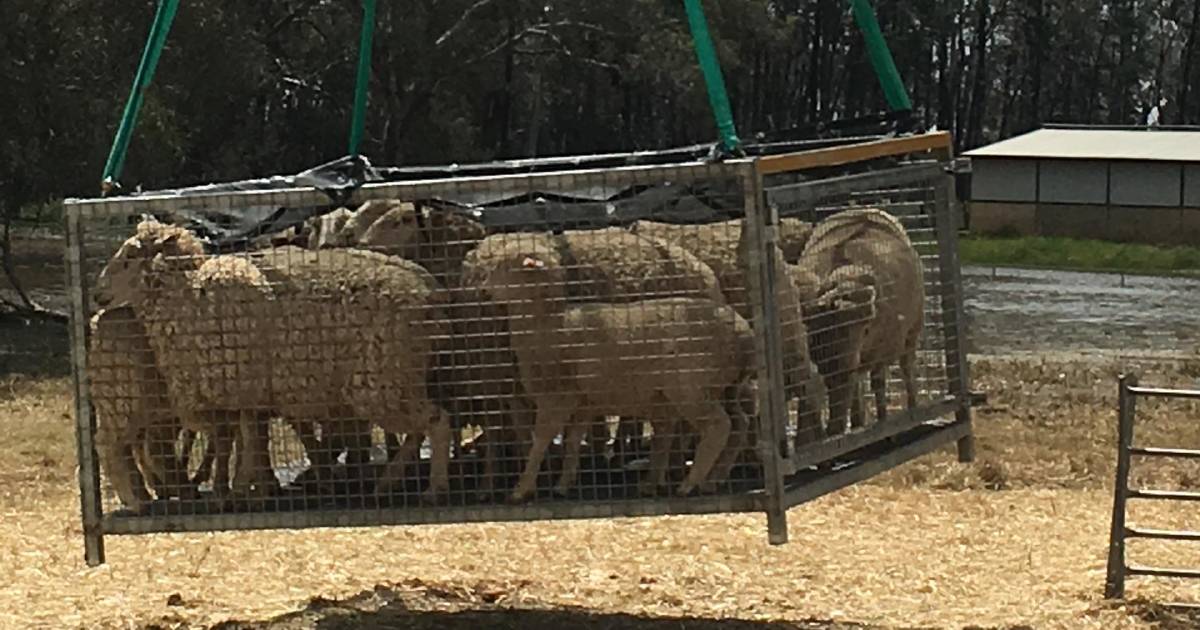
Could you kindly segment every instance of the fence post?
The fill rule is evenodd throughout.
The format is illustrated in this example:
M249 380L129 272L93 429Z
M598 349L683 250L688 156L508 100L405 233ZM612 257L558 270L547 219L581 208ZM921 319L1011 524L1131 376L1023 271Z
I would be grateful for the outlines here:
M1114 488L1114 496L1105 591L1105 597L1109 599L1123 598L1125 593L1125 531L1126 507L1128 495L1128 479L1130 464L1130 449L1132 445L1134 416L1136 409L1136 395L1129 391L1129 387L1137 385L1136 375L1120 375L1118 382L1118 420L1117 463Z
M965 349L966 334L963 315L963 287L959 262L957 221L953 210L952 193L953 175L942 175L935 186L935 218L939 252L940 285L943 317L942 329L945 348L948 389L957 399L956 421L970 425L971 421L969 382L969 367ZM957 442L958 462L967 463L975 461L975 442L973 429Z
M748 244L746 277L755 334L756 353L760 362L758 384L758 450L763 464L769 543L775 545L787 543L788 538L780 438L785 435L788 415L784 393L782 344L775 288L785 270L776 268L776 256L772 255L776 246L775 227L776 223L765 203L761 176L756 161L748 163L741 178L744 196L745 218L742 239Z
M104 563L105 555L102 524L102 509L99 465L94 443L96 425L88 393L87 366L87 346L88 320L86 286L83 268L83 232L78 213L68 209L66 219L67 248L65 256L67 283L71 303L70 338L75 409L77 428L76 432L79 467L78 473L85 544L85 560L88 566L96 566Z

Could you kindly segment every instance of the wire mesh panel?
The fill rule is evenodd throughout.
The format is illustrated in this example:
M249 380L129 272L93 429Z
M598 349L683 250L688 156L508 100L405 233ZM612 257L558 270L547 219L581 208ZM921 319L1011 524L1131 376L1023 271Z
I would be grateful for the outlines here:
M757 384L768 370L755 318L764 318L743 277L759 231L741 228L758 203L750 162L730 164L365 186L346 208L323 204L307 190L129 198L69 204L69 260L75 290L81 450L86 471L101 471L91 490L106 533L540 518L760 509L764 473L756 452ZM182 218L213 210L236 214L241 206L296 206L312 205L312 219L286 230L213 243Z
M954 235L944 177L936 167L923 166L764 188L756 159L737 161L367 184L341 204L313 189L196 190L67 203L67 251L85 535L89 562L103 561L103 534L751 511L766 511L771 542L786 541L785 509L812 465L825 463L966 407ZM302 217L267 230L223 230L250 215ZM836 472L818 483L828 491L854 481Z
M788 469L803 479L809 466L836 464L839 459L864 460L864 450L954 412L963 422L957 438L969 435L967 378L960 321L961 300L954 221L948 177L938 163L915 163L882 170L795 184L767 185L767 197L782 229L788 221L805 220L816 225L791 269L803 308L781 313L781 330L794 326L805 330L810 361L785 364L785 381L796 385L786 433L791 436Z

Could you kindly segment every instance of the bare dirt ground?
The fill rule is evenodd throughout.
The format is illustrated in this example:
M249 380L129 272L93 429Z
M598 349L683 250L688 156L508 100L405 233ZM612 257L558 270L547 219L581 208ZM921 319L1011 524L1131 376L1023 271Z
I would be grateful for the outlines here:
M1200 364L1186 357L1165 361L1166 341L1138 359L1096 338L1097 352L1080 352L1076 344L1087 326L1067 323L1072 334L1056 335L1048 317L1008 312L998 319L977 304L972 323L987 331L982 340L1038 337L1046 341L1040 354L1014 344L985 346L972 358L976 387L988 391L989 403L977 410L978 462L961 466L947 449L865 483L791 510L789 545L767 546L764 519L759 515L119 537L108 538L108 564L91 570L83 564L69 381L62 368L65 345L56 331L0 328L0 349L8 349L0 380L0 619L0 628L209 628L274 630L376 628L611 628L627 630L857 629L1196 628L1200 621L1162 607L1166 601L1200 601L1200 584L1144 579L1131 581L1126 603L1102 600L1114 461L1115 375L1132 363L1145 370L1144 383L1194 385ZM1152 445L1200 446L1199 406L1143 404L1138 439ZM1136 544L1130 546L1130 559L1140 564L1200 568L1200 550L1187 544ZM1200 464L1137 466L1133 481L1150 487L1200 489ZM1197 529L1198 516L1189 506L1134 505L1130 521L1147 527Z

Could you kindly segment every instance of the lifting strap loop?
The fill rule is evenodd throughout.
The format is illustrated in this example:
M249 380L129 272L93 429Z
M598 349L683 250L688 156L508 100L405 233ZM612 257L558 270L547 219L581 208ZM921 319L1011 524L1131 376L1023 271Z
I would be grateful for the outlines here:
M102 178L102 193L106 194L115 188L121 173L131 137L143 99L145 91L150 84L174 18L177 12L179 0L159 0L157 10L123 115L106 163Z
M734 153L740 149L740 143L734 123L731 107L722 74L700 0L684 0L689 24L699 64L705 81L710 103L723 149L727 152Z
M364 12L360 38L359 57L357 70L356 89L352 115L348 154L354 157L358 155L364 131L367 99L368 98L374 28L375 24L376 0L363 0L363 6Z
M871 62L890 108L893 112L912 111L912 105L900 76L889 48L883 36L874 12L868 0L850 0L855 18L864 37Z

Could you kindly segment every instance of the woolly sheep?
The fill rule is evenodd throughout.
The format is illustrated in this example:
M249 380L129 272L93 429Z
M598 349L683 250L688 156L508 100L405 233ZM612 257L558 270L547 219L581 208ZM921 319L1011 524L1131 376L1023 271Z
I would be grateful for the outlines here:
M723 406L727 391L753 375L755 346L748 324L728 306L707 298L658 298L622 304L593 303L568 306L565 302L568 270L561 254L553 248L513 240L483 283L490 296L505 305L522 383L536 410L533 440L525 467L510 500L522 501L532 494L545 452L552 439L566 428L566 457L556 490L563 494L573 482L578 469L580 441L597 415L650 418L655 436L649 483L643 489L656 490L665 484L667 447L659 441L672 439L671 427L684 418L700 433L694 465L676 492L685 496L707 479L727 440L733 422Z
M217 465L214 487L219 496L228 488L228 461L235 429L245 441L244 457L239 458L236 490L243 493L256 483L261 494L272 480L255 424L264 421L263 410L269 407L270 365L262 359L268 350L263 341L269 337L271 290L262 274L247 260L230 255L205 259L203 246L189 231L148 219L139 224L135 235L126 240L100 274L97 299L102 307L110 303L128 303L142 322L175 415L185 428L212 435Z
M826 383L830 401L830 433L844 432L848 407L851 426L863 425L862 401L858 394L859 373L869 371L879 420L886 416L886 369L893 361L900 364L909 409L916 407L915 359L924 320L924 277L920 259L900 221L882 210L869 208L844 211L828 218L816 228L801 259L801 265L815 274L821 282L818 296L807 310L813 356Z
M637 236L619 228L599 230L571 230L558 235L547 233L507 233L488 235L483 225L459 213L427 207L395 206L373 224L356 245L403 256L424 265L452 294L452 319L455 324L454 345L442 354L441 399L462 422L482 426L527 426L531 406L522 397L509 344L503 309L491 304L480 285L494 266L494 254L513 241L535 243L564 253L569 260L571 283L568 297L573 301L626 301L648 297L689 296L723 300L715 274L701 260L675 245ZM481 491L489 494L494 473L494 451L486 450Z
M203 260L200 245L185 229L144 221L103 271L101 296L120 297L134 306L147 331L173 407L185 425L214 434L218 461L228 456L232 438L226 429L236 423L245 448L239 448L239 489L270 474L261 445L266 419L275 412L291 420L339 416L350 411L395 432L431 431L435 446L429 496L448 490L447 422L425 394L431 337L444 332L437 315L429 309L433 279L413 263L368 252L341 250L314 252L286 246L248 258L224 256ZM389 466L378 489L383 492L417 447L411 445ZM330 363L318 352L331 347L338 353ZM219 475L215 483L220 489L227 480ZM326 330L332 339L312 334Z
M91 400L99 420L95 440L101 462L114 489L125 507L136 512L142 511L151 498L145 489L148 476L160 500L171 493L187 494L188 479L185 456L183 462L174 456L174 445L181 426L171 412L165 384L160 375L143 326L129 306L98 311L91 319L89 341L89 387Z
M429 398L429 375L437 344L451 337L444 295L428 272L410 261L370 251L339 249L314 252L292 247L283 247L254 255L255 262L272 282L281 319L273 337L275 403L285 417L314 417L330 420L366 417L389 433L406 434L405 442L380 479L377 492L385 493L416 453L423 435L432 439L431 481L425 497L433 498L447 491L450 426L446 413Z

